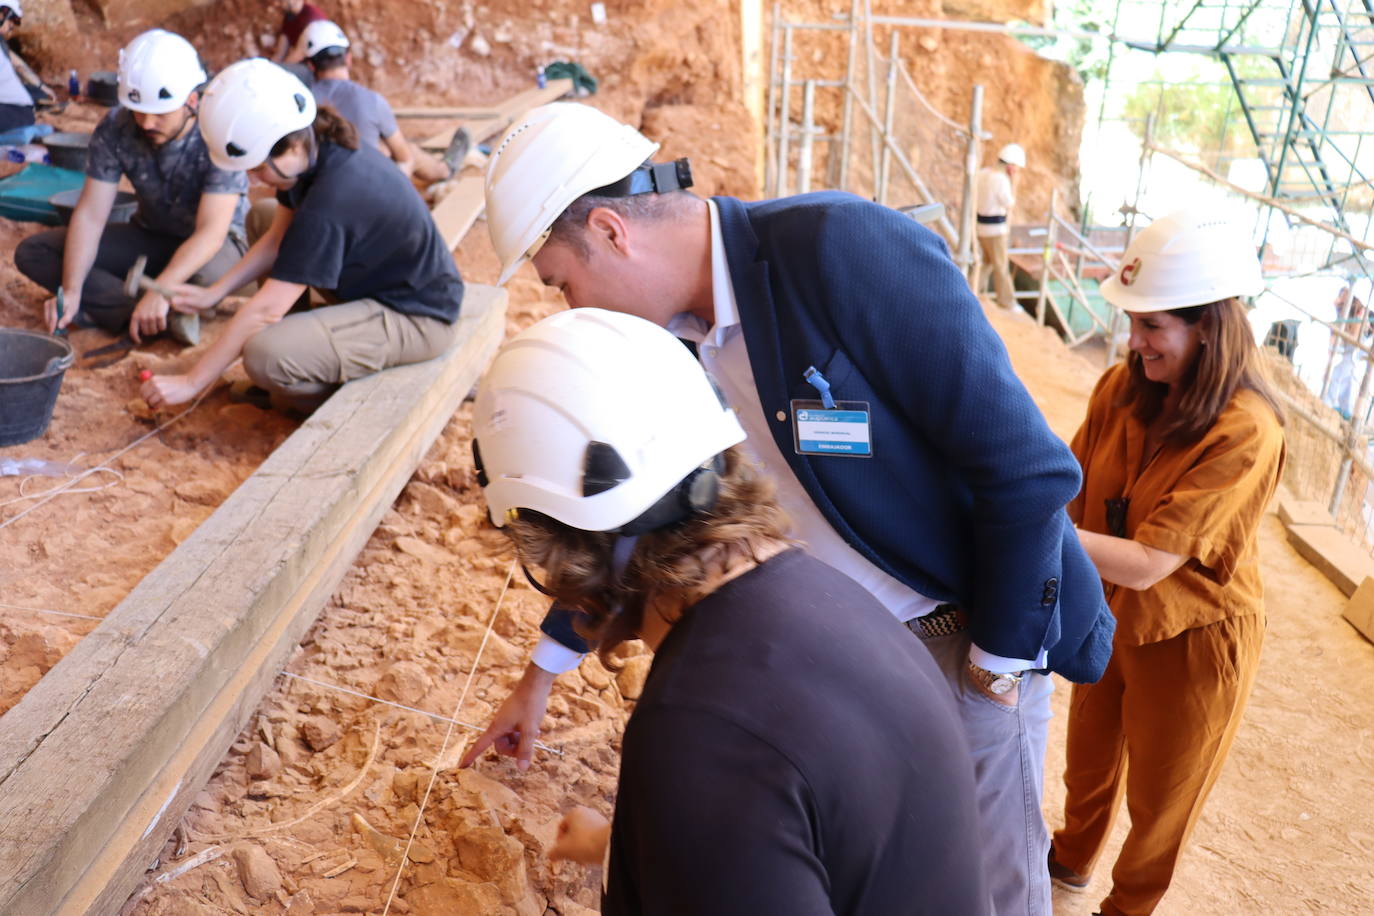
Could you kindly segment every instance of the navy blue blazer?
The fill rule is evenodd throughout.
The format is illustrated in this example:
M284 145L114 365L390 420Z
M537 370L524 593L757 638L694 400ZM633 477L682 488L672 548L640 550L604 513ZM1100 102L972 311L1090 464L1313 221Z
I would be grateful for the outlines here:
M846 542L889 575L931 598L965 607L974 643L988 652L1011 658L1035 658L1044 646L1050 669L1075 682L1095 682L1108 664L1115 625L1096 573L1063 510L1080 489L1080 469L1068 446L1053 433L1012 368L1007 353L939 236L897 212L842 192L824 192L751 204L720 196L716 200L744 337L764 415L769 418L778 448L817 507ZM873 458L796 455L789 401L819 396L802 376L811 365L823 372L837 400L869 402ZM578 645L567 618L553 613L542 629L565 644Z

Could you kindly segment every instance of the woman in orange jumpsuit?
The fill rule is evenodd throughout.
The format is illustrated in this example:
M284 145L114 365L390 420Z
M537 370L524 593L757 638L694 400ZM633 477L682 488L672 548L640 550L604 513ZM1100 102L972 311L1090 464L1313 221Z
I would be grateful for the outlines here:
M1085 889L1124 794L1132 827L1112 871L1113 887L1100 906L1101 916L1141 916L1152 912L1169 886L1175 866L1236 734L1255 677L1265 626L1257 548L1258 526L1279 480L1285 453L1280 410L1262 372L1253 336L1238 297L1258 294L1264 285L1246 232L1196 212L1182 212L1153 223L1128 247L1120 272L1102 285L1103 296L1130 316L1130 354L1100 378L1072 447L1084 471L1084 488L1068 510L1103 580L1118 623L1112 660L1098 684L1074 686L1068 724L1065 827L1055 833L1049 859L1050 876L1063 887Z

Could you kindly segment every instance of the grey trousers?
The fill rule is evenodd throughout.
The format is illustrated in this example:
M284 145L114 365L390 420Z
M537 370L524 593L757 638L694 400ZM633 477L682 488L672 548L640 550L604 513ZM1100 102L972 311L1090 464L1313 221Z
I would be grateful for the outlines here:
M1041 809L1044 780L1044 766L1053 682L1048 675L1028 674L1022 682L1017 707L1008 707L985 696L971 683L966 668L971 639L966 631L924 641L951 686L973 758L985 856L985 867L996 916L1051 916L1051 891L1047 868L1049 837Z
M248 339L243 351L243 367L253 382L270 392L274 407L308 414L324 402L341 384L391 367L429 360L441 354L452 342L456 326L435 318L403 314L369 298L292 313Z
M125 330L141 293L131 298L125 294L124 283L129 270L140 255L147 255L146 275L156 278L186 239L152 232L134 225L114 223L106 226L101 236L94 262L81 291L81 314L85 321L117 335ZM22 274L54 294L62 282L62 269L67 232L65 227L40 232L23 240L14 251L14 263ZM200 285L209 285L225 274L242 256L246 248L243 242L229 235L217 253L188 281Z

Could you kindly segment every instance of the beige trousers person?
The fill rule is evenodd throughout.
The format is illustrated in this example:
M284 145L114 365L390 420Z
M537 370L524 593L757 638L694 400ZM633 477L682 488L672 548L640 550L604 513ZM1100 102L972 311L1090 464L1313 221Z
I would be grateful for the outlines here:
M977 272L977 281L975 285L975 292L980 295L986 289L989 271L992 273L996 294L996 300L1001 307L1009 310L1015 307L1014 289L1010 271L1008 252L1008 234L992 236L979 236L978 240L982 256Z
M429 360L441 354L451 342L456 326L435 318L403 314L370 298L292 313L250 338L243 350L243 367L253 382L271 393L273 405L279 409L311 413L342 384L391 367Z
M428 360L441 354L452 340L455 326L434 318L402 314L370 298L309 309L309 290L289 315L250 338L243 350L243 365L252 382L270 392L275 408L310 414L343 383L392 367ZM264 198L251 207L245 223L251 245L270 228L278 205L274 198Z

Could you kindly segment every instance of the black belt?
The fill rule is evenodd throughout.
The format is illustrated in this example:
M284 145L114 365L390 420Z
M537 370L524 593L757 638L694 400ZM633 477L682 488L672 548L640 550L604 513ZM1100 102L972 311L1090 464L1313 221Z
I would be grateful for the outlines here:
M919 638L924 640L949 635L963 631L968 625L967 615L959 606L952 604L942 604L929 614L906 621L905 625Z
M1001 224L1007 222L1007 215L1002 215L994 216L978 214L976 217L978 223L983 224Z

